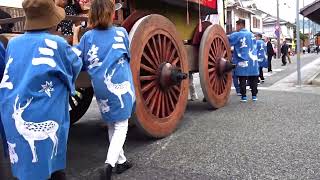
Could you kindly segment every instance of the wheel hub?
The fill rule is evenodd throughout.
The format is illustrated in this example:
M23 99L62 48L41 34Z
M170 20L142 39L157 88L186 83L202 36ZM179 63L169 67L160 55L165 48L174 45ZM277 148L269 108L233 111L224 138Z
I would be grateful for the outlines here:
M160 65L160 84L162 88L167 88L174 85L180 84L182 80L187 79L188 75L187 73L184 73L180 70L174 66L169 63L164 63Z
M221 59L218 63L218 75L220 76L224 75L224 74L229 72L233 70L236 66L237 65L233 64L225 59L226 58L221 58Z

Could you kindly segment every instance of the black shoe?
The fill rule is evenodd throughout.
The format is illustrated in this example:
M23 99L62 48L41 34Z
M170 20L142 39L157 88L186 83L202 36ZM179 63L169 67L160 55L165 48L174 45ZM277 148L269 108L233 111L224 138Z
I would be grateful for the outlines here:
M129 169L133 166L133 164L127 161L122 164L117 164L116 167L116 173L119 174L120 174Z
M105 164L103 168L100 173L100 180L111 180L112 170L112 166L109 164Z
M51 174L51 176L50 180L66 180L66 174L64 170L61 170L57 171Z
M203 100L203 102L207 102L206 98L203 98L202 102Z

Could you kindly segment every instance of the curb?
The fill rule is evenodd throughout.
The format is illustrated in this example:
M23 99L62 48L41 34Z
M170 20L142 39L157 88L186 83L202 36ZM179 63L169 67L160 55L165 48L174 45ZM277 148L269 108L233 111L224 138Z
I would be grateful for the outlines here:
M311 78L309 82L311 83L309 84L320 86L320 72L317 73Z

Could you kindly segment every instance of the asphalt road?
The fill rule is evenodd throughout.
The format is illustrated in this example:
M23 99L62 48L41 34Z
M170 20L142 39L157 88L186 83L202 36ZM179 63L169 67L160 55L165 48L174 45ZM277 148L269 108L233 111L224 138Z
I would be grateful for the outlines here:
M135 127L130 128L125 146L126 157L134 163L134 167L123 174L114 176L114 179L135 179L139 180L168 179L198 179L202 180L211 179L320 179L320 159L319 155L320 145L319 131L320 125L320 95L291 92L260 90L257 102L240 103L238 98L233 91L227 106L217 110L213 110L200 100L188 103L185 115L175 133L166 138L157 140L145 138ZM107 138L107 130L100 117L96 103L94 101L87 114L75 125L70 130L68 150L68 178L72 180L93 180L98 179L98 172L105 160L108 145ZM268 87L295 71L296 64L291 64L286 67L280 66L279 60L274 60L274 69L284 69L274 73L266 79L266 83L262 86ZM9 168L4 164L1 158L0 171L0 179L11 179L7 174ZM304 65L315 59L317 55L304 55L302 61ZM202 95L199 83L195 83L201 100Z

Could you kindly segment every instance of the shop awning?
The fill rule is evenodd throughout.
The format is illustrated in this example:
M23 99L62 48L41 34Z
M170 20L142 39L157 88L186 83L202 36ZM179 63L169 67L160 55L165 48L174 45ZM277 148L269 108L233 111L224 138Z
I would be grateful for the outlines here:
M320 0L318 0L301 9L300 14L301 14L305 17L306 17L315 22L319 24L320 24Z

